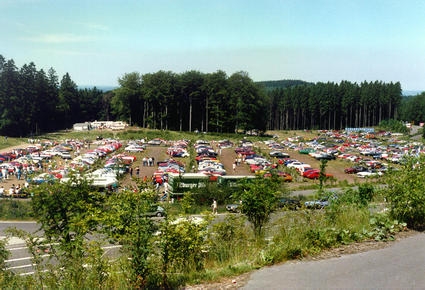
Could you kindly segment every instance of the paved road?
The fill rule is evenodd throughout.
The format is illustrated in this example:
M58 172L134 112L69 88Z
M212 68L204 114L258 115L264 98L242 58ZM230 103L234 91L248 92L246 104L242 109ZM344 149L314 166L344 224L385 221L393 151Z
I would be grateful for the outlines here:
M25 241L16 237L11 237L8 241L6 248L10 253L10 257L6 261L6 268L14 272L14 273L24 275L33 273L35 270L34 266L32 262L32 254L31 256L28 249L26 246ZM10 227L14 227L31 233L35 233L38 229L40 225L35 222L27 222L5 221L0 221L0 239L5 238L4 230ZM119 251L120 247L119 245L107 245L102 247L106 255L113 257L117 256ZM43 253L43 257L47 259L51 255L47 252ZM88 236L89 239L97 237L92 236ZM54 261L49 261L49 263L54 263Z
M325 260L302 262L293 262L261 269L253 273L243 289L367 289L425 289L425 234L422 233L399 241L387 248Z

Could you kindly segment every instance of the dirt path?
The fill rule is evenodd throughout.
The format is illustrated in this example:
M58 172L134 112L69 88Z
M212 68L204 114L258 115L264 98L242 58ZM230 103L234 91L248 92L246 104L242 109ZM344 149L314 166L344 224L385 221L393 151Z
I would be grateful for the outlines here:
M136 180L131 180L130 174L126 174L121 182L121 186L126 186L135 187L137 182L136 182L137 178L151 180L154 173L157 169L157 162L166 159L170 157L166 154L167 147L161 146L148 146L145 151L141 153L131 154L129 155L136 155L137 159L131 166L133 169L133 176ZM155 160L153 166L144 166L142 161L143 157L147 157L147 158L151 157ZM136 175L136 168L139 167L140 171L139 176Z
M234 164L236 157L237 159L237 154L235 153L234 148L226 148L221 150L221 155L219 156L218 157L220 161L224 166L228 175L253 175L250 171L248 165L246 164L240 164L238 167L237 165L234 171L233 168L233 162Z
M149 180L157 169L156 162L163 160L170 158L169 157L166 152L168 147L162 146L150 146L142 153L137 153L132 155L137 156L137 160L132 164L133 172L133 177L136 177L135 169L138 167L140 168L139 178L144 179L146 175ZM237 166L235 171L233 171L233 164L237 156L233 148L225 148L227 149L222 149L221 153L218 157L220 161L224 166L227 172L227 175L254 175L250 173L248 165L244 164ZM129 174L126 174L123 179L121 183L125 186L136 186L136 182L131 179ZM153 166L143 166L142 161L142 157L154 157L155 163ZM183 158L173 158L184 163L189 161L187 159ZM189 171L190 169L186 167L186 171Z

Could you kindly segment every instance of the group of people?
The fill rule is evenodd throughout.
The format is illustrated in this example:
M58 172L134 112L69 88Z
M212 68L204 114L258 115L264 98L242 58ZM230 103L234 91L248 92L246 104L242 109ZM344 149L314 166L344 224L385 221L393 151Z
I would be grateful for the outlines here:
M244 161L245 163L245 155L244 155L240 153L239 153L237 157L235 159L232 165L233 171L235 171L237 166L240 166Z
M12 184L12 185L7 191L2 184L0 187L0 197L20 197L23 193L23 187L26 188L28 188L29 184L26 182L22 188L20 184L17 184L15 187L15 184Z
M145 166L154 166L154 164L155 158L153 157L143 157L142 161L142 165Z
M4 166L2 166L0 172L0 182L4 182L5 180L9 179L10 176L16 176L17 180L21 180L22 179L26 180L28 175L28 172L29 170L20 166L19 167L15 167L11 170L10 170Z
M134 171L135 171L135 174L138 179L140 175L140 170L139 166L137 166ZM129 169L129 173L131 178L133 177L133 169L131 166Z

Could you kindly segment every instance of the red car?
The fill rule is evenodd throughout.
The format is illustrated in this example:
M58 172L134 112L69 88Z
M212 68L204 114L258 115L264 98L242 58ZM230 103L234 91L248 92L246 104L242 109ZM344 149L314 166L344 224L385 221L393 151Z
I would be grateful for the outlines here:
M320 176L320 170L313 170L309 171L305 177L309 178L310 179L318 179ZM326 178L330 178L334 176L331 174L325 174Z
M263 166L262 165L252 164L250 166L250 170L253 174L254 173L259 170L263 169Z
M316 171L320 172L320 170L311 168L305 168L307 169L303 171L301 175L304 177L308 177L306 176L314 171Z
M284 182L291 182L293 180L292 176L288 173L280 171L276 173L278 174L277 175L281 178L282 178ZM273 174L269 172L262 175L265 177L271 177L272 175Z

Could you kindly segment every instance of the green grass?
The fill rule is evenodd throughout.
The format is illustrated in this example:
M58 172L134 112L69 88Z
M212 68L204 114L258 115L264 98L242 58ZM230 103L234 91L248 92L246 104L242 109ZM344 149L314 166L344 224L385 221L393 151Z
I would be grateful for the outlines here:
M2 198L0 201L0 220L30 220L34 219L31 205L31 201L28 199L3 198Z
M20 145L23 144L27 144L27 139L21 138L14 138L10 137L0 136L0 150L11 147L15 147Z

